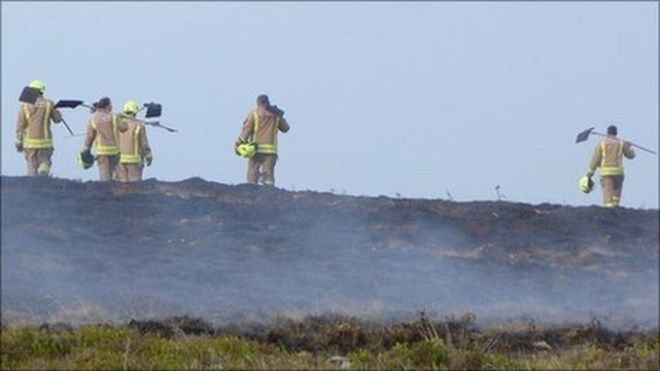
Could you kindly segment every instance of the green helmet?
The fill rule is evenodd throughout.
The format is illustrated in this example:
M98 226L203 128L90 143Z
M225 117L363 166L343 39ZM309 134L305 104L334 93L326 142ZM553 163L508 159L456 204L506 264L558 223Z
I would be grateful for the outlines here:
M89 149L80 152L78 156L78 162L81 167L85 170L86 170L92 167L94 162L94 157Z
M134 100L128 100L124 105L123 109L124 113L129 114L134 114L138 112L139 108L139 107L138 103Z
M39 90L42 93L42 95L45 90L45 85L39 80L34 80L30 83L29 87L32 88Z
M585 175L581 178L579 182L579 186L580 190L584 193L590 193L593 189L594 184L593 180L589 177Z
M240 144L237 148L237 152L240 156L245 158L249 158L253 157L256 153L256 145L253 143L243 143L245 144Z

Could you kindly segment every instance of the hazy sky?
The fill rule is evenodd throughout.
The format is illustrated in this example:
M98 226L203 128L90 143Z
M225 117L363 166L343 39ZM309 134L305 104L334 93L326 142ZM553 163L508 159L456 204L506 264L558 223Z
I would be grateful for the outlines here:
M360 195L446 198L449 190L456 201L494 199L497 184L510 200L537 203L547 202L580 205L600 203L600 189L589 195L580 194L576 183L586 170L595 141L575 145L576 133L593 125L602 132L609 123L617 123L621 136L658 150L658 3L515 3L210 3L22 3L2 1L2 175L24 175L24 158L12 149L19 92L32 78L44 81L50 99L77 98L90 102L109 94L118 110L125 100L157 101L165 105L163 122L181 129L177 135L149 127L148 133L155 159L144 175L170 181L196 176L233 185L245 181L245 161L233 154L233 144L257 94L266 93L285 111L293 130L280 137L280 159L275 172L278 187L343 192ZM631 207L658 207L658 157L639 152L635 160L627 161L623 205ZM54 127L55 150L53 174L60 177L88 180L98 178L97 168L83 172L74 160L83 138L66 138L64 127ZM75 131L83 132L90 113L84 108L62 112Z

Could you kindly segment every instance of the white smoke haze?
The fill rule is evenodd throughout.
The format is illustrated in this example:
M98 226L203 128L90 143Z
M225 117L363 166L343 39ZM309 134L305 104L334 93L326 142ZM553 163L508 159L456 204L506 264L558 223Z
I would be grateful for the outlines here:
M310 192L291 192L247 186L227 186L196 179L175 183L151 182L129 185L2 177L2 322L25 323L56 322L78 323L116 322L187 314L214 322L267 321L279 316L299 318L312 314L338 313L363 318L387 321L413 318L420 310L439 318L473 312L479 325L522 321L549 323L578 323L598 317L603 324L617 328L658 326L658 210L611 210L494 202L454 203L443 201L353 197Z

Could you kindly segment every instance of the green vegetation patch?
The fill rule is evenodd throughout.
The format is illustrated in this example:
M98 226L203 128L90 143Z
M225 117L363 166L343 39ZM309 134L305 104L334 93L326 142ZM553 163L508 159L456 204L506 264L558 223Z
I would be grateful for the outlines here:
M506 369L657 369L660 358L660 331L613 332L594 324L543 329L532 325L522 329L475 329L469 320L450 320L446 322L431 322L423 318L414 322L398 324L380 324L363 322L353 319L311 317L300 321L286 320L268 325L192 326L183 318L155 321L159 326L135 322L125 325L86 325L75 328L69 326L3 327L0 333L1 341L0 355L3 369L217 369L221 368L244 369Z

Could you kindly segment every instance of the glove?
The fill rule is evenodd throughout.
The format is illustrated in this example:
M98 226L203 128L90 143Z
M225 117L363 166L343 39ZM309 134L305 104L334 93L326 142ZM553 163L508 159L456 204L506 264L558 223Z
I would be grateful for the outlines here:
M16 140L15 145L17 152L23 152L23 143L18 141L17 142Z
M146 155L146 162L147 166L151 166L153 159L152 155L148 155L147 157Z
M240 145L245 143L245 141L240 138L235 142L234 148L236 155L239 155L240 157L240 154L238 150L238 148Z

